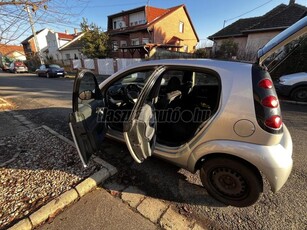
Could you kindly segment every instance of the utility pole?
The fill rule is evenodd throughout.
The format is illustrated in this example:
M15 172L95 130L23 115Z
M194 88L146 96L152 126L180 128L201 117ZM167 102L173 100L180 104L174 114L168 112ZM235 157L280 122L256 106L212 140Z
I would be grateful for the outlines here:
M26 10L28 14L29 21L33 35L34 39L34 43L37 51L40 62L40 64L44 64L44 61L42 57L40 49L37 38L35 29L34 24L32 17L32 14L31 13L28 5L26 5Z

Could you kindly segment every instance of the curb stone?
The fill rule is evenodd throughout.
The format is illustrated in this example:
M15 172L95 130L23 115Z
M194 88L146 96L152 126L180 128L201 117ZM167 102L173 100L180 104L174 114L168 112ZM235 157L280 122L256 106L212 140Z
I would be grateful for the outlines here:
M42 224L51 217L54 217L67 207L72 204L86 194L91 191L95 189L98 185L102 183L108 178L113 175L117 173L117 169L112 165L97 157L96 156L95 162L100 164L103 168L86 179L77 185L76 187L69 190L62 194L58 197L52 200L48 203L29 216L21 220L11 227L10 226L9 230L30 230ZM48 127L44 125L40 127L45 129L62 140L71 145L75 147L74 143L70 140Z
M119 199L126 203L137 212L145 218L149 220L153 223L159 225L162 229L169 230L180 229L193 230L208 229L205 227L200 225L196 220L192 220L185 216L175 211L172 207L168 202L164 202L158 199L147 197L144 191L140 190L134 186L129 186L122 190ZM107 189L112 189L112 184L108 184ZM118 184L115 183L113 186L118 188ZM116 194L112 196L117 196Z

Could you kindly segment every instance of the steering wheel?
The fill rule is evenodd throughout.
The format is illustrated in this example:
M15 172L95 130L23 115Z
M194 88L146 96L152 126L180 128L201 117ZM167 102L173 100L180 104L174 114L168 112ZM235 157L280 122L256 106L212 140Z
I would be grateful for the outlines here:
M130 103L135 104L135 99L137 99L138 98L140 93L142 89L141 87L136 84L129 84L123 87L123 94L125 95L123 95L126 101L126 102Z

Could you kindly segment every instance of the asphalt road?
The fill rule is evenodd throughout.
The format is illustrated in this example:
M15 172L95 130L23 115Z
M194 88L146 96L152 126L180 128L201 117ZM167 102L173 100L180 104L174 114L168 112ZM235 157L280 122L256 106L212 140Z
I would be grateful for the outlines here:
M266 182L262 197L255 205L245 208L237 208L224 205L216 201L207 194L206 190L202 188L197 174L193 174L157 159L152 158L141 164L134 163L125 146L116 142L106 141L99 155L111 164L117 167L119 172L109 181L137 186L149 196L171 202L178 207L178 212L197 220L214 229L307 229L307 204L306 200L307 194L307 159L305 155L307 147L305 139L307 135L307 105L299 105L282 103L283 118L291 133L294 145L294 167L291 175L285 186L276 194L272 194ZM54 79L40 78L28 74L21 76L13 74L0 73L0 97L8 98L14 102L19 112L38 125L46 125L71 139L67 123L67 118L71 108L71 92L73 83L71 79L58 78Z

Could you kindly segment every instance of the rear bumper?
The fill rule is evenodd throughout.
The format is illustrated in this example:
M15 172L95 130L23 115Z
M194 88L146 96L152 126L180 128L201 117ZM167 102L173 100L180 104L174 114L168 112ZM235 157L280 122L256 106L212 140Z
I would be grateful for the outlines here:
M51 73L50 71L50 75L52 75L52 77L64 77L65 75L65 73L63 72L53 72Z
M276 192L281 189L281 188L286 182L291 172L293 164L292 155L293 148L291 136L286 126L284 124L283 131L283 137L281 141L278 145L270 146L265 146L265 153L261 154L262 158L260 162L255 162L255 165L264 173L268 180L271 186L271 191Z

